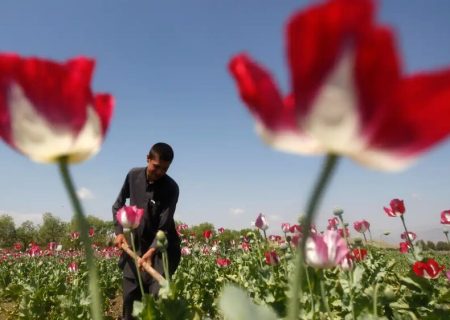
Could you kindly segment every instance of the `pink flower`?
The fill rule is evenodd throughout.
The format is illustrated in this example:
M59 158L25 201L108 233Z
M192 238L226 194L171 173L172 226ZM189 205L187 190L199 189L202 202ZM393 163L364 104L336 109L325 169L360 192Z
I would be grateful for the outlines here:
M8 144L34 161L46 163L56 162L58 158L65 156L73 163L86 160L98 152L103 141L111 119L113 108L113 97L107 94L94 94L91 89L90 84L94 67L94 61L84 57L75 58L63 63L37 58L24 58L14 54L0 54L0 137Z
M314 234L306 240L306 262L311 266L318 268L330 268L339 264L349 252L345 240L336 231L330 230L326 230L323 235Z
M20 251L22 248L22 243L18 242L16 242L15 244L14 242L14 246L13 244L15 250Z
M291 225L289 229L290 232L293 233L298 233L302 232L302 229L300 225L294 224L295 225Z
M248 252L250 249L250 244L246 242L242 242L241 245L241 247L244 252Z
M202 249L202 253L205 255L209 255L211 250L209 246L204 246Z
M219 228L218 229L218 233L221 234L226 230L222 227L221 227Z
M278 265L280 262L279 256L277 255L276 251L266 251L265 254L265 260L266 264L271 265Z
M280 241L281 240L281 236L277 235L269 235L268 239L271 241L276 242Z
M78 266L76 262L72 262L68 264L68 268L70 272L74 272L78 271Z
M49 242L48 245L48 250L51 250L52 251L56 249L57 245L57 243L55 242Z
M427 259L427 261L425 262L419 261L415 262L413 266L413 270L417 276L423 277L429 279L436 279L439 275L442 270L444 270L444 266L440 266L434 259Z
M93 227L90 227L89 230L89 237L93 237L95 235L95 231Z
M221 268L229 266L231 264L231 260L226 258L220 258L220 257L216 259L216 262L217 266L221 267Z
M42 251L39 246L33 243L30 248L29 251L30 256L32 256L32 257L41 255Z
M344 230L343 228L339 228L337 231L340 236L344 238L347 237L349 237L350 233L349 234L349 229L347 228L345 228L345 236L344 234Z
M71 241L77 240L79 238L80 234L78 231L73 231L75 232L71 232L70 235Z
M403 232L401 235L401 239L406 240L408 240L408 237L410 241L414 241L416 239L417 235L413 232Z
M446 224L450 225L450 210L446 210L441 212L441 224Z
M281 227L283 232L285 233L289 232L290 226L290 224L288 223L282 223Z
M264 215L261 213L260 213L257 218L255 222L255 226L259 229L263 230L267 230L269 226Z
M402 253L407 253L409 250L410 246L409 242L400 242L400 246L399 251Z
M336 230L338 228L339 222L338 218L337 217L333 217L335 218L328 219L328 224L327 229L330 230Z
M403 200L396 199L392 199L390 203L390 208L388 208L384 207L384 211L391 217L397 217L402 216L405 212L406 211Z
M191 253L191 252L190 248L185 246L186 247L182 247L181 250L181 255L186 256L190 255Z
M370 227L370 223L369 222L365 220L360 220L362 221L358 221L354 222L354 228L357 232L361 233L365 233L369 228Z
M448 281L450 281L450 271L449 269L446 273L446 278L447 276Z
M134 229L136 229L139 225L141 221L142 217L144 213L144 209L141 209L136 206L124 206L118 210L116 214L116 218L118 222L122 225L123 228Z
M390 29L377 23L374 18L374 7L371 0L336 0L315 2L312 6L295 14L289 19L286 30L287 53L291 84L291 92L285 95L280 91L269 72L246 54L238 54L230 60L229 68L237 83L241 97L256 120L258 132L267 143L280 150L303 154L318 154L329 153L346 155L359 163L382 170L394 170L404 168L422 153L447 137L450 131L450 69L405 76L397 53L394 35Z

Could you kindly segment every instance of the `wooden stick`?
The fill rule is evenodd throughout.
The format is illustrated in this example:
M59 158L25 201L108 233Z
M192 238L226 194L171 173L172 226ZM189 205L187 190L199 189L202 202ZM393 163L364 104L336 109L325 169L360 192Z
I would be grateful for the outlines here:
M142 268L148 273L156 280L157 280L160 285L162 285L162 283L166 281L164 277L157 271L153 268L152 267L150 263L146 262L142 263ZM139 258L139 256L129 248L127 244L122 244L121 248L131 257L135 260L137 261Z

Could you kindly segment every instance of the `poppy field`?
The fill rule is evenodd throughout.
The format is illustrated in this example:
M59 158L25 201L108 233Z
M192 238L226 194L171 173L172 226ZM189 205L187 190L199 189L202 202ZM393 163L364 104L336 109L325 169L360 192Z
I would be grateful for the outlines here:
M372 239L369 220L346 221L344 211L336 208L323 231L315 226L319 207L341 159L345 157L371 169L393 172L408 168L414 161L450 136L450 67L405 74L394 29L378 19L376 0L329 0L317 2L293 13L286 21L284 35L289 83L287 91L280 88L273 73L249 53L234 51L221 67L228 72L242 101L255 121L256 130L264 142L275 149L293 154L323 156L323 164L305 203L304 214L297 221L269 227L264 214L258 214L252 228L239 231L209 228L194 233L194 226L177 223L178 234L182 241L180 266L171 278L168 271L166 230L159 230L156 238L166 271L160 277L161 288L157 298L147 295L134 304L133 312L137 319L221 319L234 320L257 319L265 320L332 319L450 319L450 263L448 230L444 229L444 250L427 247L407 225L404 200L395 198L379 210L403 225L405 231L398 235L399 243L390 248ZM122 249L132 254L131 248L93 245L94 231L86 216L70 170L72 165L89 159L100 151L112 120L115 103L113 94L98 92L90 87L96 60L81 55L64 62L7 52L0 54L0 139L9 147L35 162L57 166L72 208L77 246L63 246L55 242L38 244L28 241L0 248L0 320L7 319L120 319L122 274L117 265ZM125 206L119 221L125 229L138 228L145 209ZM441 207L440 220L435 213L436 224L450 227L450 210ZM112 227L107 233L114 238Z
M410 245L405 252L401 243L398 248L381 248L379 244L367 239L366 233L370 232L370 223L364 220L355 222L352 230L341 228L338 217L329 218L328 229L321 232L312 227L310 240L306 247L305 276L301 281L299 301L299 318L307 319L442 319L450 313L450 256L447 251L422 251L411 235L411 244L416 244L414 252ZM278 319L287 317L290 285L295 271L295 251L304 231L301 224L281 224L282 235L267 234L270 230L262 213L256 220L254 229L241 230L240 234L221 228L217 230L205 230L197 236L186 224L179 224L177 229L183 242L181 264L167 286L161 290L159 300L147 296L136 307L139 319L241 319L258 314L261 319ZM87 268L83 253L78 250L57 250L54 245L43 251L35 245L26 250L18 247L0 251L0 313L3 319L90 319ZM105 319L116 319L120 316L121 276L117 263L121 251L115 247L104 248L94 247L99 273L99 286Z

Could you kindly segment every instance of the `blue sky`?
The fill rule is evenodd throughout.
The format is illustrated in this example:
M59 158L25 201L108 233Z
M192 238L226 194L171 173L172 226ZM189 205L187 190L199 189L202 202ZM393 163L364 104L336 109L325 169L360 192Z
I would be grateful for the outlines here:
M279 233L281 222L294 222L305 207L305 203L322 163L322 157L304 157L278 152L263 144L255 132L253 120L239 99L234 83L227 70L228 61L233 54L246 51L271 70L284 90L288 89L288 79L284 56L284 23L292 12L307 5L308 1L236 1L56 1L12 1L2 1L0 12L0 50L61 60L80 55L87 55L98 60L93 85L94 90L111 92L116 98L115 114L101 152L89 161L71 167L77 188L82 192L85 211L103 219L111 219L111 207L127 172L131 167L144 166L149 147L155 142L164 141L174 146L175 158L169 173L179 184L181 191L176 218L192 225L209 221L217 227L240 228L248 227L260 211L267 215L271 233ZM395 174L372 171L345 159L341 162L321 204L316 222L322 229L336 206L344 208L346 221L365 219L371 223L375 238L384 230L392 231L391 241L397 241L401 227L400 219L388 218L381 208L393 198L404 198L407 209L405 218L408 226L420 236L421 230L440 228L439 215L442 210L449 209L450 144L446 142L424 155L410 170ZM417 1L404 0L380 2L379 20L393 26L398 36L398 46L404 58L404 68L408 73L445 67L450 65L450 0ZM41 213L50 212L64 220L70 220L72 211L56 166L36 164L0 143L0 212L12 215L18 224L27 219L38 222Z

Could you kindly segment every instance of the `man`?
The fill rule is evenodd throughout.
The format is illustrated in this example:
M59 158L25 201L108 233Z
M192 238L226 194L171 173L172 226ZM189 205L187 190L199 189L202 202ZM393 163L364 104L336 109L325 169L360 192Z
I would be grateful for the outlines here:
M144 261L150 262L154 269L163 275L163 266L161 253L157 249L157 241L155 237L158 230L164 231L168 241L169 273L173 274L178 266L181 257L180 240L177 234L173 217L178 199L179 191L177 183L170 177L166 173L169 168L174 156L172 148L167 143L155 143L147 156L147 167L131 169L128 174L112 209L116 235L115 244L120 247L123 243L127 244L122 227L116 218L116 212L125 205L127 199L129 199L129 205L144 209L144 215L138 228L132 231L134 237L137 254L142 257L139 262L140 266ZM134 261L124 252L119 261L119 265L123 270L123 319L128 320L132 318L133 301L142 299ZM140 271L144 286L144 291L156 297L159 290L159 283L148 274Z

